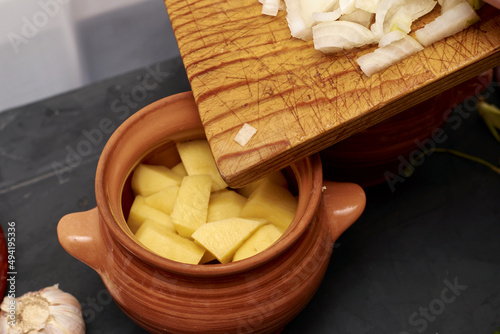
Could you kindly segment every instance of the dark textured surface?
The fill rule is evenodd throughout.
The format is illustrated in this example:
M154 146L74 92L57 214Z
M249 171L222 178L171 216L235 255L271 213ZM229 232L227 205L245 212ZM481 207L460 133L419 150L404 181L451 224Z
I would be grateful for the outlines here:
M426 157L410 178L396 184L393 192L387 183L367 190L367 208L361 218L338 240L328 271L318 292L306 309L282 333L352 333L356 334L451 333L493 333L500 325L500 176L482 165L444 153L435 153ZM188 90L189 86L180 58L171 60L72 92L12 110L0 114L0 224L5 231L8 221L16 222L16 295L57 283L81 301L87 324L87 333L142 333L141 329L132 323L111 300L99 276L91 269L66 253L57 241L56 229L59 218L68 213L86 210L95 206L94 175L99 155L112 129L117 127L129 115L146 105L165 96ZM500 157L500 145L491 135L477 113L473 111L459 123L448 123L445 129L447 138L440 146L456 149L479 156L497 165ZM156 72L157 82L151 74Z

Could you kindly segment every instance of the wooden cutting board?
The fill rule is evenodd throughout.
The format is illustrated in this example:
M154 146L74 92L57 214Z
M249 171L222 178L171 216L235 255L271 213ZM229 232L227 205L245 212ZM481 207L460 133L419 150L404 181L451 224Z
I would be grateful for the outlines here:
M312 43L292 38L288 29L285 13L281 11L277 17L261 15L261 4L256 0L164 0L211 149L222 176L230 186L240 187L275 170L283 168L295 161L325 148L462 82L500 64L500 12L487 4L478 11L481 21L466 30L433 45L380 73L368 78L360 70L355 58L375 49L374 45L334 55L327 55L315 50ZM234 141L235 136L245 122L258 130L244 148ZM433 20L439 13L438 5L435 10L414 24L414 30Z

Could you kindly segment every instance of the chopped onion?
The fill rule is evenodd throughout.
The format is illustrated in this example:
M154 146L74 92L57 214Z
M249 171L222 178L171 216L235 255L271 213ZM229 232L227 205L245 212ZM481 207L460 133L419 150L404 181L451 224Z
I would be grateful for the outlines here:
M428 46L439 40L457 33L475 23L479 21L479 17L474 10L469 4L468 2L463 2L448 10L443 13L434 20L415 32L416 39L424 46Z
M247 123L244 123L242 127L236 135L234 139L236 142L242 146L245 146L257 131L258 130Z
M340 10L341 8L341 14L343 15L352 13L356 8L355 5L355 0L339 0Z
M334 9L334 7L338 0L285 0L288 25L292 36L306 41L312 39L312 28L314 21L312 17L312 13L319 12L327 12Z
M379 44L378 45L379 47L383 47L403 38L406 38L404 37L408 35L407 34L399 30L396 30L386 34L379 40Z
M399 22L401 22L402 30L408 33L413 21L430 12L434 8L437 3L435 0L381 0L377 9L375 22L372 26L372 30L376 35L380 37L394 29L395 25L397 27Z
M280 8L280 1L282 0L263 0L262 3L262 14L273 16L276 16Z
M380 0L356 0L355 7L362 10L372 13L376 13L377 8L380 2Z
M438 0L439 5L440 3L441 9L441 13L443 13L448 10L454 7L460 3L467 1L468 0Z
M326 53L336 52L345 49L350 49L377 42L377 38L370 30L359 24L347 21L335 21L331 22L325 22L319 23L313 27L314 48Z
M355 9L354 11L348 14L345 14L340 17L339 20L344 21L348 21L360 24L365 27L368 28L370 27L374 14L360 9Z
M410 36L405 34L403 34L402 38L395 39L390 43L358 58L357 62L363 72L369 77L375 73L380 71L423 49L423 46Z
M312 39L315 49L325 53L334 53L353 48L378 43L378 49L359 58L358 63L367 77L423 49L423 47L460 31L480 20L474 9L480 8L483 0L300 0L259 0L263 5L263 13L276 16L278 3L286 9L289 28L292 36L308 41ZM409 36L413 22L433 10L438 2L441 7L441 15L421 29L415 32L416 39Z
M316 12L312 14L313 19L315 23L323 22L334 21L340 18L341 14L340 7L335 10L330 12Z

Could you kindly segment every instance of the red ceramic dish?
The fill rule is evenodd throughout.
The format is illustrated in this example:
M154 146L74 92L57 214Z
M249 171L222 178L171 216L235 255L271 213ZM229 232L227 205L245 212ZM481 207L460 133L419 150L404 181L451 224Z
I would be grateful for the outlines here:
M434 131L441 128L445 123L453 107L461 103L469 97L473 97L481 92L492 82L493 69L484 73L404 111L399 114L354 135L320 152L323 165L325 178L340 181L348 181L357 183L365 187L382 183L387 181L385 176L387 172L397 175L402 164L401 160L408 161L412 152L416 150L422 151L426 148L425 144L432 135Z

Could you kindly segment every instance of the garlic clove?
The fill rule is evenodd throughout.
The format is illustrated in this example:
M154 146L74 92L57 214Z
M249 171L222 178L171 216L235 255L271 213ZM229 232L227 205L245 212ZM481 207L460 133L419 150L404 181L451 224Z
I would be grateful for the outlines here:
M52 334L85 334L85 324L82 316L81 307L78 301L74 296L59 289L57 284L35 292L29 292L18 298L5 297L0 307L0 333L11 334L22 334L26 333L31 334L41 333Z

